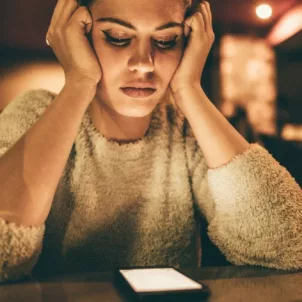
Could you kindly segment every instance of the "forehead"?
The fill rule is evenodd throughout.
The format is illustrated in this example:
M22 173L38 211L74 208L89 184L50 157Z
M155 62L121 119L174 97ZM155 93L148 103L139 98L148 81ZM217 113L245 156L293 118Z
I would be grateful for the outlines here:
M93 18L106 17L117 17L128 21L134 24L140 24L147 23L151 25L157 26L162 23L174 21L175 22L182 22L184 18L184 8L182 4L183 0L114 0L99 0L92 6L91 10Z

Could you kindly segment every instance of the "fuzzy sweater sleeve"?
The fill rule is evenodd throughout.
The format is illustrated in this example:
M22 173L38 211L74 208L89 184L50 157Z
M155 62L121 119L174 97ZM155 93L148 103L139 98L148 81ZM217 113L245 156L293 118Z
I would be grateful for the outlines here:
M45 225L34 227L28 227L7 222L0 217L0 282L7 280L15 280L24 275L29 274L36 263L41 252ZM55 95L45 90L31 90L20 95L9 104L0 115L0 157L15 144L18 140L39 118L53 99ZM5 202L5 200L0 200L0 202Z
M201 211L208 221L208 231L209 237L231 263L238 265L257 265L288 270L302 268L302 195L301 189L289 172L274 159L264 148L257 144L251 144L247 150L236 156L227 164L214 169L208 169L200 150L198 150L191 161L192 167L192 187L195 200Z

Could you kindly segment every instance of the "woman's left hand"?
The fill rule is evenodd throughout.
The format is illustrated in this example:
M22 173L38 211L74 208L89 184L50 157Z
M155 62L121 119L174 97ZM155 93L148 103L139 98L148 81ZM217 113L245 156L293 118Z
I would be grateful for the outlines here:
M185 36L188 36L188 42L181 60L170 82L171 95L178 94L182 91L187 89L190 87L200 87L200 80L205 63L215 38L212 25L212 16L209 3L204 0L200 5L200 9L185 20Z

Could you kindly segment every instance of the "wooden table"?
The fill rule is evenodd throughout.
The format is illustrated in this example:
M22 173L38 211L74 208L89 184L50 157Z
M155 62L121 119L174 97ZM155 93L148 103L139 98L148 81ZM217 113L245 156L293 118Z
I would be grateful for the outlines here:
M256 267L246 266L242 267L238 266L227 266L223 267L209 267L198 269L182 269L180 270L209 287L211 291L211 295L207 301L236 302L236 301L249 302L254 302L261 301L267 302L290 301L295 302L302 301L302 270L292 272ZM28 301L33 302L47 302L52 301L59 302L64 301L68 302L73 301L83 302L90 301L117 302L124 301L112 284L112 273L102 273L93 272L70 275L64 275L48 278L42 278L38 280L31 278L21 282L0 284L0 302Z

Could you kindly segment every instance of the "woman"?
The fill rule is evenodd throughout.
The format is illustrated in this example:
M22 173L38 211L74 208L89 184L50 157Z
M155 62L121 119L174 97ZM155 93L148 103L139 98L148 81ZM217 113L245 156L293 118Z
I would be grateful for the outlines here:
M250 145L226 120L208 99L200 86L201 72L214 39L210 6L206 1L191 8L181 0L111 0L93 1L80 8L74 0L58 0L47 35L47 40L65 70L66 84L58 96L43 90L26 92L9 104L0 116L0 227L1 279L16 279L34 270L37 275L64 272L110 270L117 266L158 265L172 265L178 267L196 267L201 265L200 237L198 224L201 216L207 219L209 236L231 263L239 265L251 264L284 269L302 268L302 209L301 190L293 178L265 149L255 144ZM173 106L166 101L170 99L174 102Z

